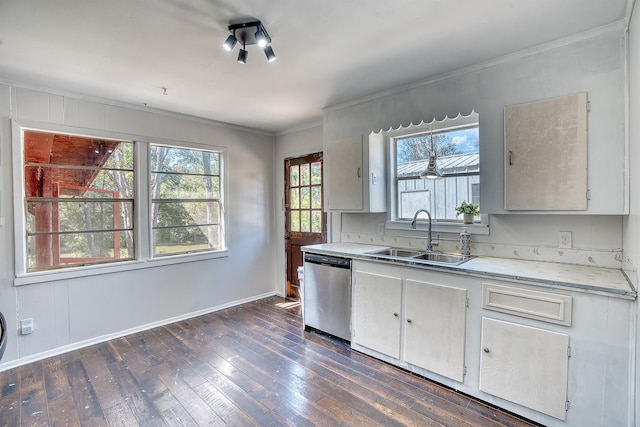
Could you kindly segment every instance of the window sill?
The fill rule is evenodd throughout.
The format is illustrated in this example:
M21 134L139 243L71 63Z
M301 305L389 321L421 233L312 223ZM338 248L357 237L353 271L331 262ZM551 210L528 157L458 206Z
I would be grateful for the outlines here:
M482 218L482 222L471 224L464 224L461 222L446 222L436 221L432 222L432 233L460 233L465 227L471 235L489 235L489 226L488 219L483 214ZM420 233L424 233L428 232L428 221L418 219L416 230L411 227L411 221L407 220L393 220L387 221L385 225L387 230L400 230Z
M76 267L65 268L54 270L20 274L14 279L14 286L18 286L56 281L129 271L162 266L227 257L228 255L228 249L213 252L175 255L170 255L152 259L128 261L115 263Z

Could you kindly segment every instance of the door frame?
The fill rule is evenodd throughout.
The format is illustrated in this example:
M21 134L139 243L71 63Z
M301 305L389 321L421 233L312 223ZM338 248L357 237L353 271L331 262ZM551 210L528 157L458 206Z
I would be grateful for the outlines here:
M288 157L284 159L284 194L283 201L284 223L284 244L285 278L285 297L295 299L299 297L299 293L291 289L299 287L297 273L294 269L291 253L292 247L306 244L327 243L328 223L329 215L326 214L324 202L325 178L324 153L321 151L304 155L300 155L293 157ZM321 164L321 192L320 207L322 224L320 233L293 232L290 230L291 226L290 215L290 167L296 165L318 162L319 160ZM304 243L303 240L311 240Z

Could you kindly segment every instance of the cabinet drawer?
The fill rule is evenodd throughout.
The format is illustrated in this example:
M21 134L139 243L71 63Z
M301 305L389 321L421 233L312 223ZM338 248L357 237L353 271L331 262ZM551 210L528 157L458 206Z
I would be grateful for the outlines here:
M483 308L490 310L507 313L519 316L567 326L571 326L572 316L572 297L568 295L535 291L531 290L488 283L483 283Z

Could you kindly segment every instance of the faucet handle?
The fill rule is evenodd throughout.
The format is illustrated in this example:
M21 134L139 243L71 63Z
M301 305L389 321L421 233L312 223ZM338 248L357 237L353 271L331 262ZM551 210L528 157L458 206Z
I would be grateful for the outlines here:
M440 235L441 234L437 234L436 236L436 240L434 241L432 241L432 246L437 246L439 245Z

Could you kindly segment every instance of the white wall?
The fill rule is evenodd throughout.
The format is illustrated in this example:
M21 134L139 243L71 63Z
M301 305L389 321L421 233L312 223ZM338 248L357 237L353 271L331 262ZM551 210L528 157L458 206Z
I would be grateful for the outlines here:
M274 137L216 123L173 114L148 111L134 107L128 108L25 89L0 85L0 216L5 222L0 228L0 309L7 317L10 333L7 349L0 365L0 370L46 355L166 321L275 293L274 214ZM84 128L110 131L140 136L221 146L226 148L228 222L226 228L228 257L162 266L142 268L131 271L68 279L14 287L11 145L11 118ZM18 318L34 318L35 331L29 336L18 336Z
M629 69L629 118L629 138L630 142L629 153L630 175L630 215L623 220L623 242L625 259L624 268L636 288L640 285L638 270L640 266L640 123L638 119L640 115L640 13L635 6L630 25L629 34L629 56L630 60ZM636 373L636 396L640 396L640 358L637 357L640 353L640 341L638 333L640 329L640 312L636 303L636 363L635 367ZM636 408L635 423L640 427L640 408L636 400Z
M286 289L286 261L285 256L284 233L285 220L283 207L284 193L284 161L288 158L300 157L309 154L323 151L322 130L322 125L317 125L306 129L279 135L276 139L273 170L275 171L274 178L275 207L274 211L275 223L275 245L276 267L276 289L278 294L284 296Z
M359 134L366 135L370 132L429 121L433 118L455 117L458 113L468 114L472 109L479 113L481 149L481 211L491 214L491 234L487 236L474 235L471 240L484 244L482 254L504 256L517 252L523 258L549 261L558 256L558 231L572 231L574 249L571 253L571 262L592 265L590 258L598 260L597 265L620 268L622 264L622 215L628 207L625 175L628 169L625 165L627 145L625 130L626 37L623 26L619 24L494 61L398 91L325 109L323 117L325 143ZM509 214L503 210L504 179L503 108L509 105L573 93L586 90L592 106L589 116L589 186L592 196L587 213L556 215ZM343 214L342 231L376 234L381 219L367 214L350 214L348 219ZM547 248L544 259L535 252L540 248ZM526 249L522 252L509 246L519 246Z

